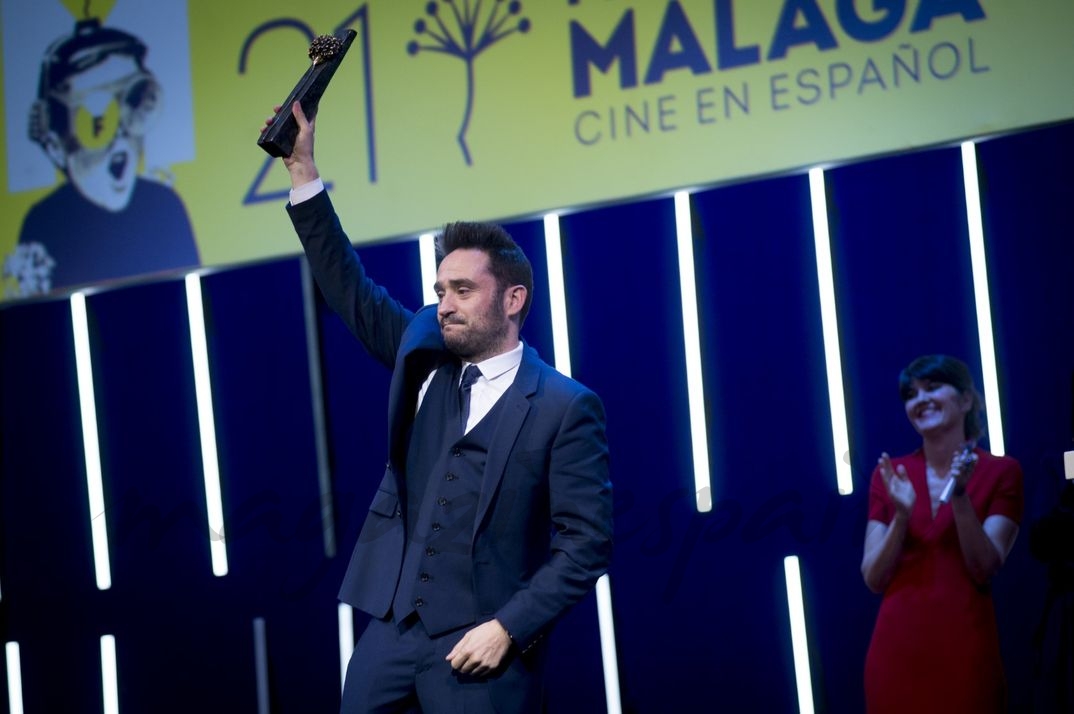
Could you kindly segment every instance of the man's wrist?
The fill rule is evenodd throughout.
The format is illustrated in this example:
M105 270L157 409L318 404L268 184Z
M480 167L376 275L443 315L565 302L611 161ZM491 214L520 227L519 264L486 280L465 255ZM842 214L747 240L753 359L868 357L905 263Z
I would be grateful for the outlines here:
M509 646L514 645L515 641L511 633L503 623L499 619L493 618L492 622L495 622L499 626L505 637Z
M300 184L296 183L289 193L289 201L291 205L296 205L310 199L324 190L324 184L318 175L311 180Z

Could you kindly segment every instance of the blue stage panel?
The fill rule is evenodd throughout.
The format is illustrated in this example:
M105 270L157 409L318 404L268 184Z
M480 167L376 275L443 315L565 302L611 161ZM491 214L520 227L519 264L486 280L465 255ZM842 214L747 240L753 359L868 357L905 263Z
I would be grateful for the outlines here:
M0 433L0 540L2 544L0 620L4 641L19 642L24 703L42 711L76 711L87 701L100 701L100 677L71 677L62 688L55 685L56 672L98 671L101 597L95 581L70 305L66 299L6 307L0 311L0 396L3 429ZM7 696L0 705L7 712Z
M299 260L273 262L207 276L203 281L216 425L227 534L229 600L236 600L235 625L244 642L238 657L253 674L253 618L265 618L271 703L282 711L329 711L338 704L339 661L336 592L346 559L326 557L321 511L300 266Z
M250 706L254 691L249 682L231 672L242 661L241 599L233 581L221 582L212 573L186 289L181 279L101 292L88 299L104 480L113 558L113 588L106 593L107 610L98 614L103 633L115 634L121 708L181 712L213 700L223 708Z

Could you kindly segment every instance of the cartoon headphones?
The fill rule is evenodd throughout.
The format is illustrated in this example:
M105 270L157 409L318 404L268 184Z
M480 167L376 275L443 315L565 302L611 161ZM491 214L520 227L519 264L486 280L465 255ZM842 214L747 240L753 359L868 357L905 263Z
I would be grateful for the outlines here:
M30 139L44 147L50 133L61 138L68 150L79 147L98 148L93 139L94 134L101 135L103 125L113 133L104 135L109 142L120 124L133 133L144 133L146 124L160 106L161 89L154 77L143 67L147 48L137 37L117 29L101 27L97 17L77 21L73 34L59 39L48 48L42 60L37 98L31 106L28 126ZM69 78L95 67L114 55L130 57L137 66L137 72L108 88L114 92L118 101L103 117L87 117L87 112L72 95Z

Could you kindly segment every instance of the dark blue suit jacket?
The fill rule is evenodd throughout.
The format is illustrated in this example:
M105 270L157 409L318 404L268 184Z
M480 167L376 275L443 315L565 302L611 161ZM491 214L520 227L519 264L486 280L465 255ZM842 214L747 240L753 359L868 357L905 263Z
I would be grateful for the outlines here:
M508 390L488 455L472 537L473 583L478 622L496 617L523 651L533 645L569 607L585 595L608 567L612 548L612 504L603 405L594 393L544 363L532 348L526 348L514 383ZM404 555L406 534L406 434L415 412L417 392L431 371L447 357L434 306L427 306L414 313L403 307L367 276L334 211L326 191L288 210L323 296L374 357L393 370L389 396L390 446L387 468L356 545L340 591L340 599L380 619L389 614Z

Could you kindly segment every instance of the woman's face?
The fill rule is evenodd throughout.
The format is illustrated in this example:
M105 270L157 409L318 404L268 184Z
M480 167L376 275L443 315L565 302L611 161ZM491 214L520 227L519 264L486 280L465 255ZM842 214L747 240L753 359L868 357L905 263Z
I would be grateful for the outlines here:
M968 393L959 393L957 389L949 384L927 379L913 379L904 397L904 405L907 416L914 428L923 436L941 434L956 430L960 437L964 432L965 417L972 405L972 396Z

